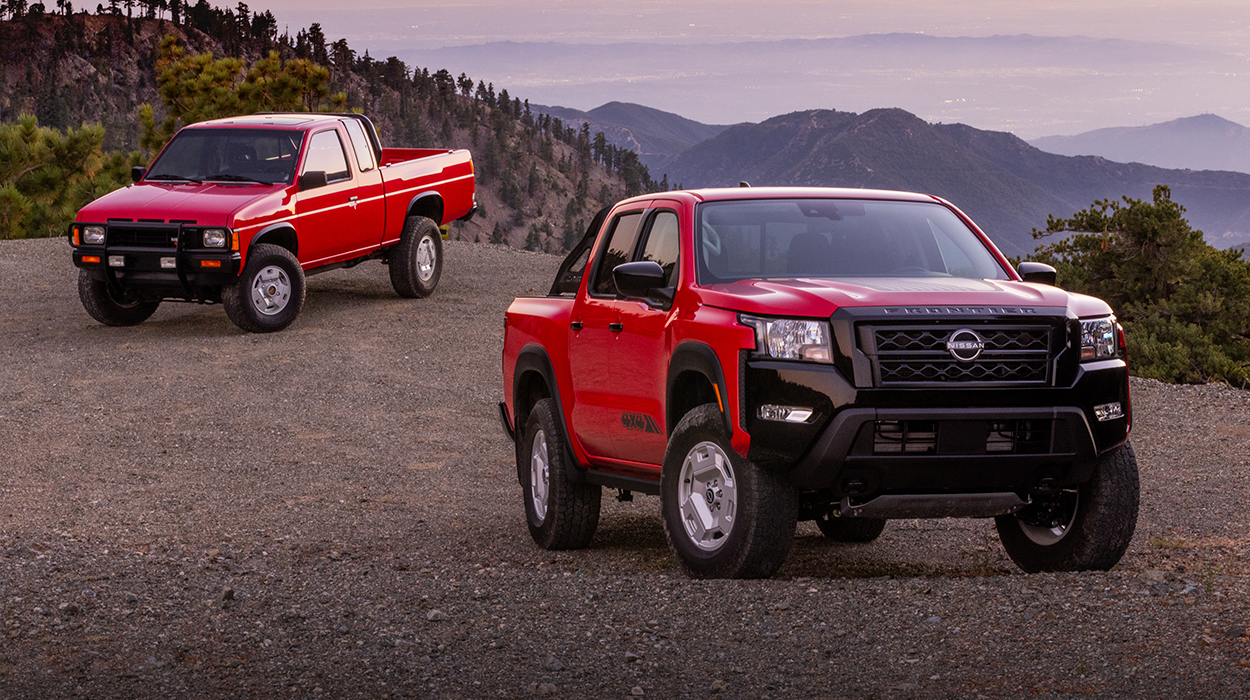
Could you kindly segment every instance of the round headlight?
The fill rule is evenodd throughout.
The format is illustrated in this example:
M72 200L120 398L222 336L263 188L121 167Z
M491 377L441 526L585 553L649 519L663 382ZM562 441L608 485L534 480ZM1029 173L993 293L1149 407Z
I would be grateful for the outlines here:
M84 244L101 245L105 242L105 228L102 226L87 226L83 228L83 240Z
M202 238L203 246L207 248L222 248L226 247L228 237L226 229L204 229Z

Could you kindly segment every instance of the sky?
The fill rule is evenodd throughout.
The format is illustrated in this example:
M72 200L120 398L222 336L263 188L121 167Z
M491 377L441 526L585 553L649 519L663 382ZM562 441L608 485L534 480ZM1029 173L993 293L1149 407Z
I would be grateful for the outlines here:
M958 3L910 0L632 0L479 0L471 2L417 2L394 0L265 0L249 5L253 11L269 9L291 33L318 21L328 39L346 38L352 47L381 59L394 54L412 64L463 71L540 103L587 110L613 99L636 102L708 123L756 121L797 109L824 108L858 111L873 107L903 107L930 121L958 121L982 128L1009 130L1027 138L1115 126L1135 126L1208 112L1250 125L1250 0L1127 2L1120 0L1051 0L1043 2L968 0ZM806 54L792 66L753 52L751 65L707 66L725 52L707 46L751 42L786 53L784 42L890 33L921 34L933 37L990 37L998 35L1074 36L1142 42L1146 53L1190 58L1144 58L1138 45L1133 65L1108 59L1104 50L1083 66L1081 53L1039 58L1034 64L998 69L1011 52L970 52L960 61L931 53L893 54L876 65L869 54L850 62L831 56L817 69L821 55ZM581 44L567 62L522 63L533 51L501 56L496 42ZM767 99L734 99L733 88ZM926 90L909 90L908 85L924 83Z

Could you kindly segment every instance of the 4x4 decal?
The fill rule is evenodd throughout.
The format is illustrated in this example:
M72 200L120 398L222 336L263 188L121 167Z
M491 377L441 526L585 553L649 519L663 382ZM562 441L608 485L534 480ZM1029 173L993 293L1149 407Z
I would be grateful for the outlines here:
M650 416L645 414L632 412L623 412L621 419L623 426L628 430L661 435L663 434L655 420Z

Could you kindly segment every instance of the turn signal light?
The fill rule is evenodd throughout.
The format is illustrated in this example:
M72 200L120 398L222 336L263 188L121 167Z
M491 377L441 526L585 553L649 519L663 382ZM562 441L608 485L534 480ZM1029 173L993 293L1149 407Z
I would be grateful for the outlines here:
M81 260L84 263L95 263L97 264L101 262L101 258L98 256L83 256Z
M200 260L200 266L204 268L221 268L221 260Z

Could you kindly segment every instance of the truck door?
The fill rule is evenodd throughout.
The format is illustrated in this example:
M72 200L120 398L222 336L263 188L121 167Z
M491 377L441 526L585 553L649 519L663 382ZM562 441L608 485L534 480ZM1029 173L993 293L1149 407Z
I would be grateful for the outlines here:
M612 355L612 370L615 374L616 392L622 407L620 421L613 426L615 455L619 459L659 466L662 462L667 442L665 431L665 412L668 360L671 354L667 331L672 315L672 303L622 300L618 303L620 329L616 335ZM678 280L679 220L675 210L654 208L647 216L634 259L657 262L666 272L665 288L675 291Z
M348 133L357 164L358 176L356 216L361 235L360 243L370 248L381 245L385 235L386 205L384 197L383 177L375 161L373 148L359 119L344 119L343 124Z
M326 173L327 185L301 191L296 200L297 228L300 241L299 259L305 268L317 266L348 257L344 254L360 246L356 209L357 200L356 185L337 129L331 128L316 132L311 135L301 174L320 171Z
M620 324L616 285L611 274L612 267L629 260L634 251L645 210L639 209L618 213L609 221L606 241L597 246L582 293L574 304L569 335L569 365L574 395L572 418L573 432L588 454L594 457L612 457L615 453L612 444L613 427L620 424L622 409L613 375L612 348Z

